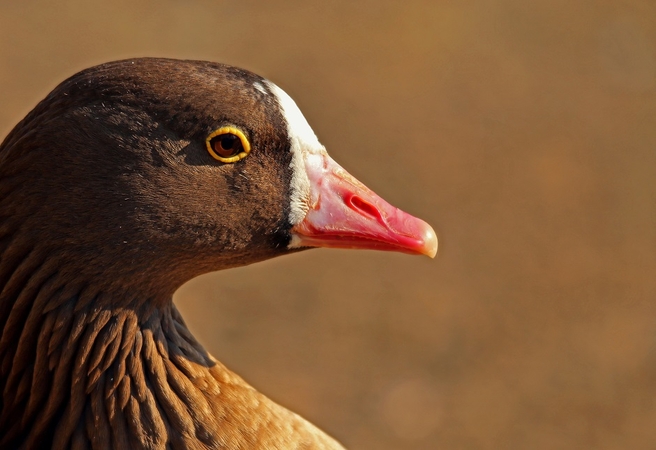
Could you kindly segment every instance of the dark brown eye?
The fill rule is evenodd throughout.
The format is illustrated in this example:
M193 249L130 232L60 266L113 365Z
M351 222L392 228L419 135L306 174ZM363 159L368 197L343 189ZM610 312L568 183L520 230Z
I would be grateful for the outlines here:
M244 133L239 129L233 126L227 126L219 129L210 134L206 140L207 150L213 158L225 163L232 163L240 160L248 155L251 149L248 139Z
M234 134L226 133L227 134L222 134L215 137L211 140L211 144L213 149L216 154L222 157L227 158L234 156L238 154L243 151L243 146L239 137Z

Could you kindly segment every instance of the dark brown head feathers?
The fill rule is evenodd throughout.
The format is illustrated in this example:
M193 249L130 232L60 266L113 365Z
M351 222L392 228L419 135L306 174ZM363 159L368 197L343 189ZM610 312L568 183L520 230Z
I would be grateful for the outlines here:
M32 245L65 250L76 273L106 280L120 279L123 287L135 277L134 286L150 282L172 293L182 282L200 273L264 259L281 252L289 240L287 216L289 145L283 118L273 99L252 86L262 78L245 71L216 63L147 59L111 63L86 70L63 82L21 122L0 147L1 211L11 214L11 221L20 225L24 240L33 240ZM224 123L235 125L245 130L257 150L239 165L219 164L205 150L205 137Z

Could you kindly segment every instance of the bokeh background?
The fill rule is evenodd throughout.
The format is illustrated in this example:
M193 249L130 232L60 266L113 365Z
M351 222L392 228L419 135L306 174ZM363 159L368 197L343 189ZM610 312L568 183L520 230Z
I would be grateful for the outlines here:
M215 60L245 67L273 80L293 96L334 158L387 200L435 225L441 241L437 260L376 252L316 250L191 280L174 297L196 335L214 355L270 397L305 416L354 449L653 449L656 439L656 1L585 0L291 1L279 2L178 0L92 2L91 1L0 1L0 136L4 136L53 86L79 69L109 60L146 55Z

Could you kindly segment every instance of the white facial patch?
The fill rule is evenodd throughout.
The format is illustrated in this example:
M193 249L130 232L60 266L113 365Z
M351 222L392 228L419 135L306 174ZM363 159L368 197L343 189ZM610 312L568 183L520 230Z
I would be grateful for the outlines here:
M313 155L321 155L326 154L325 147L319 143L318 139L298 107L289 95L273 83L267 81L267 85L278 101L287 125L288 132L291 142L291 148L292 160L290 164L292 171L290 213L289 220L292 226L301 222L306 215L311 203L311 186L306 167L306 160Z
M268 95L268 93L264 87L261 83L256 81L256 82L252 83L255 88L256 89L263 94Z

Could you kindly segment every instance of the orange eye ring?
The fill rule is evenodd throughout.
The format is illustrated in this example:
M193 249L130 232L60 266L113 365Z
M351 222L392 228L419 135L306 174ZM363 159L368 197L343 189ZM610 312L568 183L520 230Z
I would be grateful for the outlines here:
M206 139L206 147L211 156L217 160L226 163L233 163L246 157L250 152L251 148L250 143L243 132L237 128L232 126L226 126L218 129L211 133Z

